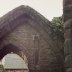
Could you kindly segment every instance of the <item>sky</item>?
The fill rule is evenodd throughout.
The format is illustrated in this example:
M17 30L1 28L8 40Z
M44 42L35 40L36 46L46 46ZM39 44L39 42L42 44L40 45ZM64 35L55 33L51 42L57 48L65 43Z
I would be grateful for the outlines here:
M53 17L57 17L62 15L64 13L62 12L63 8L62 5L63 7L62 3L63 5L63 0L0 0L0 17L1 17L7 13L8 12L17 7L21 5L27 5L31 7L37 11L45 17L51 21Z

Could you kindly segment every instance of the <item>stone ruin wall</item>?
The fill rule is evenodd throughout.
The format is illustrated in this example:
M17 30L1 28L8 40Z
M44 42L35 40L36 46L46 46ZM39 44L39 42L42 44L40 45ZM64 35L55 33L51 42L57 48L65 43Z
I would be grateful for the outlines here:
M39 18L39 14L36 14L37 12L34 12L34 15L33 15L33 12L32 9L30 10L30 8L28 8L29 13L25 11L26 13L22 14L22 16L23 17L22 20L19 18L20 19L15 21L15 19L14 22L6 21L9 20L11 18L11 19L14 19L16 16L13 16L13 15L18 15L15 13L13 15L10 15L7 18L3 18L3 20L2 20L3 22L0 21L1 23L5 23L6 22L7 26L6 25L4 26L4 24L2 24L3 25L2 27L4 26L4 28L2 28L2 32L1 32L1 35L7 34L5 32L6 29L7 31L11 30L11 32L6 35L1 39L1 41L0 41L0 48L3 48L5 46L9 44L11 44L19 48L23 51L26 56L27 56L27 59L28 59L29 69L33 70L29 72L35 72L36 69L39 70L40 72L62 72L63 71L63 54L61 53L62 52L62 49L59 47L60 45L58 44L58 41L56 39L58 38L55 37L56 35L54 34L54 31L52 31L52 29L50 28L50 26L46 25L47 24L51 23L44 18L42 16ZM27 22L26 21L24 21L24 24L22 24L19 26L15 28L14 25L15 25L15 23L23 23L23 21L22 21L23 19L25 20L26 19L27 20ZM20 13L19 14L24 12L24 10L22 10L23 12L21 12L19 11ZM12 29L10 29L14 27L14 30L12 31ZM29 18L26 19L26 17L29 17ZM37 23L39 26L36 26ZM28 9L25 7L26 10ZM17 11L18 12L16 9L15 12ZM45 26L45 29L44 29L44 26ZM2 36L0 36L0 39ZM23 6L22 9L24 8ZM27 15L25 14L28 13ZM35 19L35 17L37 18ZM30 20L29 18L31 18ZM14 25L12 23L14 23ZM39 25L39 23L41 24ZM11 28L9 26L11 26ZM19 8L21 10L21 9ZM31 11L31 13L30 12ZM31 15L29 16L29 15ZM13 18L13 17L15 17ZM7 19L5 20L5 19ZM38 19L40 19L38 20ZM16 22L16 21L18 21ZM45 24L45 23L47 23ZM40 26L41 25L41 27ZM30 10L30 11L29 10ZM14 12L14 11L13 11ZM11 13L12 14L12 13ZM7 15L6 15L7 16ZM21 16L20 16L21 17ZM31 17L30 17L31 16ZM33 18L33 19L32 18ZM40 18L41 18L41 19ZM32 20L31 19L32 19ZM21 21L20 20L21 20ZM37 20L37 21L36 20ZM22 21L22 22L21 21ZM9 23L8 23L9 22ZM17 25L17 24L16 24ZM13 25L13 26L12 25ZM0 26L1 27L1 26ZM8 27L9 27L9 28ZM40 31L39 31L40 30ZM54 35L53 34L54 34Z
M65 72L72 72L72 0L63 0L63 10L64 24L64 34L65 40L64 44L65 46L64 50L65 56L65 63L64 61L65 65L64 64L65 68Z

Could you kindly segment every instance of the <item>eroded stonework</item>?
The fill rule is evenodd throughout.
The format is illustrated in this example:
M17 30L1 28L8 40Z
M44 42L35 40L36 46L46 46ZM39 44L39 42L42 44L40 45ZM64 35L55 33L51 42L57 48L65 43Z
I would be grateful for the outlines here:
M27 60L28 58L28 63L29 71L32 72L62 72L63 68L63 57L61 52L61 48L59 48L58 41L56 40L54 31L52 29L51 24L50 26L51 23L41 15L37 12L31 8L27 6L21 6L13 10L4 16L0 19L0 59L1 59L7 54L11 52L13 52L23 57L21 54L22 51L25 56L26 54Z
M65 72L72 72L72 0L63 0L64 2L63 10L64 12L63 11L64 19L64 33L65 41L64 45L65 43L64 51L65 55L64 53L65 57L65 63L64 61L65 65Z

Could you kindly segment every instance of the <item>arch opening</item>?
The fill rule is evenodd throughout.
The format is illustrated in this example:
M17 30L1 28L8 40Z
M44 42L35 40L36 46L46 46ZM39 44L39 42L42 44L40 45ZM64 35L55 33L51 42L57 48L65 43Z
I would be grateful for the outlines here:
M23 53L23 51L17 47L11 44L9 44L5 46L2 49L0 49L0 60L1 60L1 64L4 66L4 68L6 70L5 72L28 72L29 69L28 69L28 61L26 55ZM8 67L12 67L11 69L10 68L8 69ZM21 60L22 62L20 62L20 60ZM14 64L17 64L17 65L14 65ZM18 67L17 69L15 67ZM15 58L16 60L14 60ZM18 59L20 59L19 61ZM8 64L10 64L9 66ZM6 62L6 61L8 61ZM7 62L9 62L7 63ZM16 63L16 62L18 62ZM14 66L16 66L14 67ZM26 66L24 67L24 66ZM17 58L17 59L16 58ZM13 60L13 61L12 60ZM23 63L22 62L23 62ZM21 63L21 64L20 64ZM18 65L19 64L19 65ZM14 66L13 65L14 65ZM13 67L12 66L13 66ZM23 67L22 67L23 66ZM22 67L22 68L21 67ZM13 69L14 68L14 69ZM21 68L21 69L20 68Z
M12 52L10 53L9 53L3 57L2 62L2 64L4 68L5 72L28 72L29 68L28 70L28 66L26 61L27 60L22 58L17 54ZM25 56L25 58L26 58L26 57Z

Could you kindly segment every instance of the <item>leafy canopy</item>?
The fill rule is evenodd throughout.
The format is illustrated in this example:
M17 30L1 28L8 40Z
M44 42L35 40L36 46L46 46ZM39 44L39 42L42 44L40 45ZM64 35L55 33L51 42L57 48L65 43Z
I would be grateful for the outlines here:
M62 41L64 41L64 35L63 24L63 20L62 16L58 17L54 17L51 22L52 22L52 25L53 29L57 35L58 38Z

